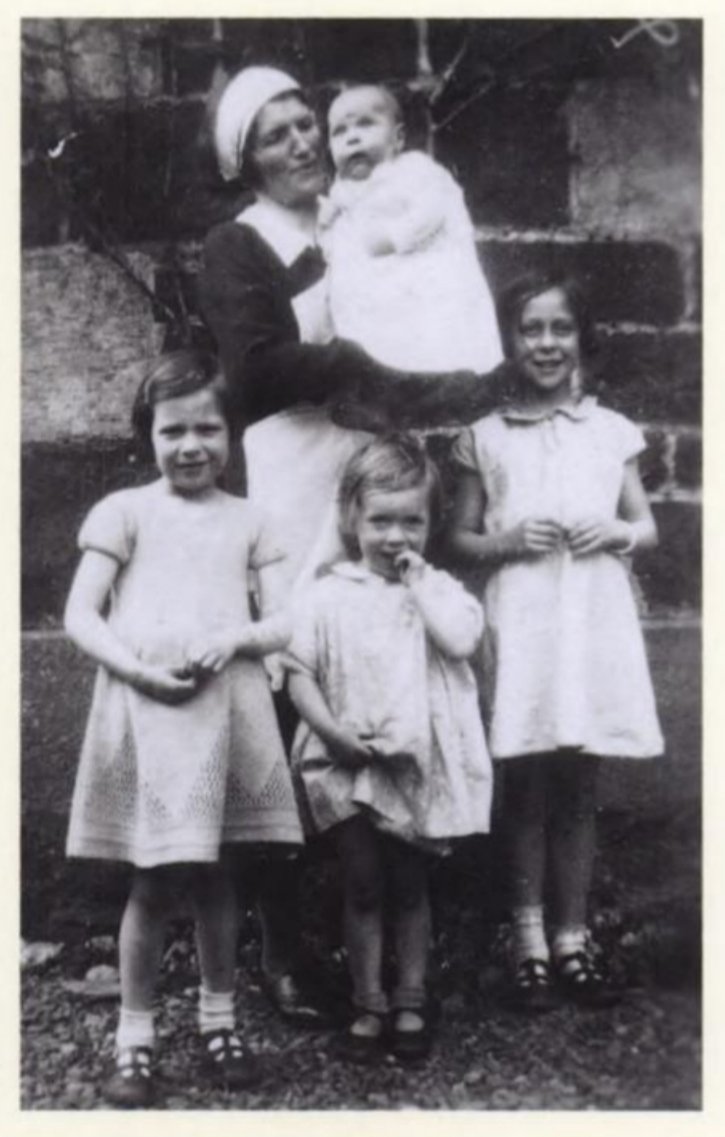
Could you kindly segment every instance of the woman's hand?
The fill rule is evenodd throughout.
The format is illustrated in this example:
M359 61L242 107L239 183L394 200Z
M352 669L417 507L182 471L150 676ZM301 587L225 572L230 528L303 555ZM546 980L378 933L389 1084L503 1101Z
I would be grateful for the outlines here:
M501 536L502 552L513 557L520 557L544 555L558 549L566 539L565 531L559 523L547 518L531 518L522 521Z
M603 551L624 552L632 548L633 541L632 524L625 520L604 519L597 517L588 517L577 522L568 529L568 544L574 556L579 557Z
M200 680L191 670L182 669L176 670L155 665L144 665L133 679L133 685L138 691L152 699L172 706L181 704L192 698L199 688Z
M395 564L400 576L401 581L406 585L410 585L422 579L424 573L427 566L426 562L420 554L411 550L407 550L398 555L395 561Z

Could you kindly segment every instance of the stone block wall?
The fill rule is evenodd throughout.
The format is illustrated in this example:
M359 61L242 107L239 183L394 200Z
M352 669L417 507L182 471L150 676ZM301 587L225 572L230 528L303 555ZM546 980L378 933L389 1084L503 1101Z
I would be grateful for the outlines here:
M476 225L482 262L495 291L523 268L553 261L580 274L592 294L602 346L594 381L601 399L643 424L651 447L642 466L662 532L660 548L638 564L645 600L652 611L696 608L699 602L701 351L700 127L701 27L700 21L514 20L197 20L35 19L22 22L22 238L24 619L31 625L56 621L74 562L73 535L87 506L110 488L143 477L126 440L131 395L150 357L196 324L195 279L201 238L211 224L238 211L246 198L219 180L209 143L208 121L227 76L251 61L283 65L324 98L339 79L381 79L395 85L404 101L411 143L427 148L461 180Z

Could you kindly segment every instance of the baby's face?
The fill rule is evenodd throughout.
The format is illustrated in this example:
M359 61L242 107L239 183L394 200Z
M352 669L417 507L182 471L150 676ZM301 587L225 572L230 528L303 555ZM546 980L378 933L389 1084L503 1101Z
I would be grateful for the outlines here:
M373 87L361 87L342 93L331 105L328 116L329 140L331 155L339 177L355 180L366 180L376 166L400 153L403 147L403 128L396 116L392 101L383 90Z

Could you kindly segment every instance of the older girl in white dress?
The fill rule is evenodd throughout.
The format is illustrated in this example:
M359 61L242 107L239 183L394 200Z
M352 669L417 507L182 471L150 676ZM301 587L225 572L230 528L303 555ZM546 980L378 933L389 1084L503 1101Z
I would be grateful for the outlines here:
M637 457L645 447L640 429L580 391L580 365L591 339L591 325L577 285L553 276L533 275L514 284L500 304L504 345L519 371L519 396L509 405L479 421L460 435L453 452L461 468L450 543L456 553L489 570L484 596L487 615L484 663L491 754L507 764L507 815L512 843L515 956L514 996L521 1006L537 1011L553 1005L553 985L543 907L545 877L551 874L555 907L552 947L558 985L578 1002L598 1005L613 1001L616 992L586 950L586 910L595 842L595 783L601 757L647 758L660 754L663 744L627 563L628 554L656 544L656 527L638 472Z

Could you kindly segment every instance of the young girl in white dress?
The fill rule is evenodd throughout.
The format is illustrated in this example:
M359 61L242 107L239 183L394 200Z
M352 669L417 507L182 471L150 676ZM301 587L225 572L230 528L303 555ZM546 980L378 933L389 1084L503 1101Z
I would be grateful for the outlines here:
M228 847L238 842L301 843L302 834L262 659L286 643L287 623L277 610L282 553L255 508L218 488L230 452L226 398L212 357L185 349L161 358L140 388L134 409L134 426L141 442L151 446L161 478L148 485L112 493L93 508L81 529L79 543L83 553L66 608L66 629L75 642L100 664L73 799L67 847L69 856L109 858L136 866L119 936L121 1007L116 1040L116 1069L104 1089L109 1100L123 1106L147 1106L153 1098L153 999L165 927L176 891L188 892L194 913L201 980L199 1011L202 1064L210 1078L231 1087L245 1086L255 1078L254 1064L236 1032L233 1002L238 908L228 863ZM248 570L257 570L263 618L252 623L248 602Z
M637 457L645 447L641 431L621 415L598 405L594 397L581 393L581 368L592 342L592 326L583 298L575 283L543 273L518 280L501 300L500 315L505 351L519 371L518 397L462 433L453 448L460 470L451 541L454 552L489 570L484 596L487 618L484 652L489 743L493 757L506 762L507 818L511 833L514 950L513 997L523 1009L544 1010L555 1003L554 978L562 992L582 1004L601 1005L613 1002L617 992L587 949L586 912L595 842L595 785L601 757L648 758L661 754L663 743L627 563L629 554L656 544L656 526L638 472ZM543 900L548 877L553 897L551 954L545 928Z
M344 1056L365 1062L381 1055L386 1014L392 1006L392 1050L402 1059L424 1058L431 1042L425 990L430 923L424 850L440 848L444 839L488 831L491 794L491 768L479 715L475 680L466 660L478 645L484 620L480 604L446 573L432 569L422 558L440 498L437 472L417 439L403 435L373 440L348 461L339 490L340 531L350 557L312 585L297 613L287 661L290 694L303 720L293 747L293 764L302 778L313 829L334 832L342 869L345 900L344 933L352 979L356 1015L341 1043ZM399 974L390 1002L382 986L383 909L386 880L391 890L392 927Z

